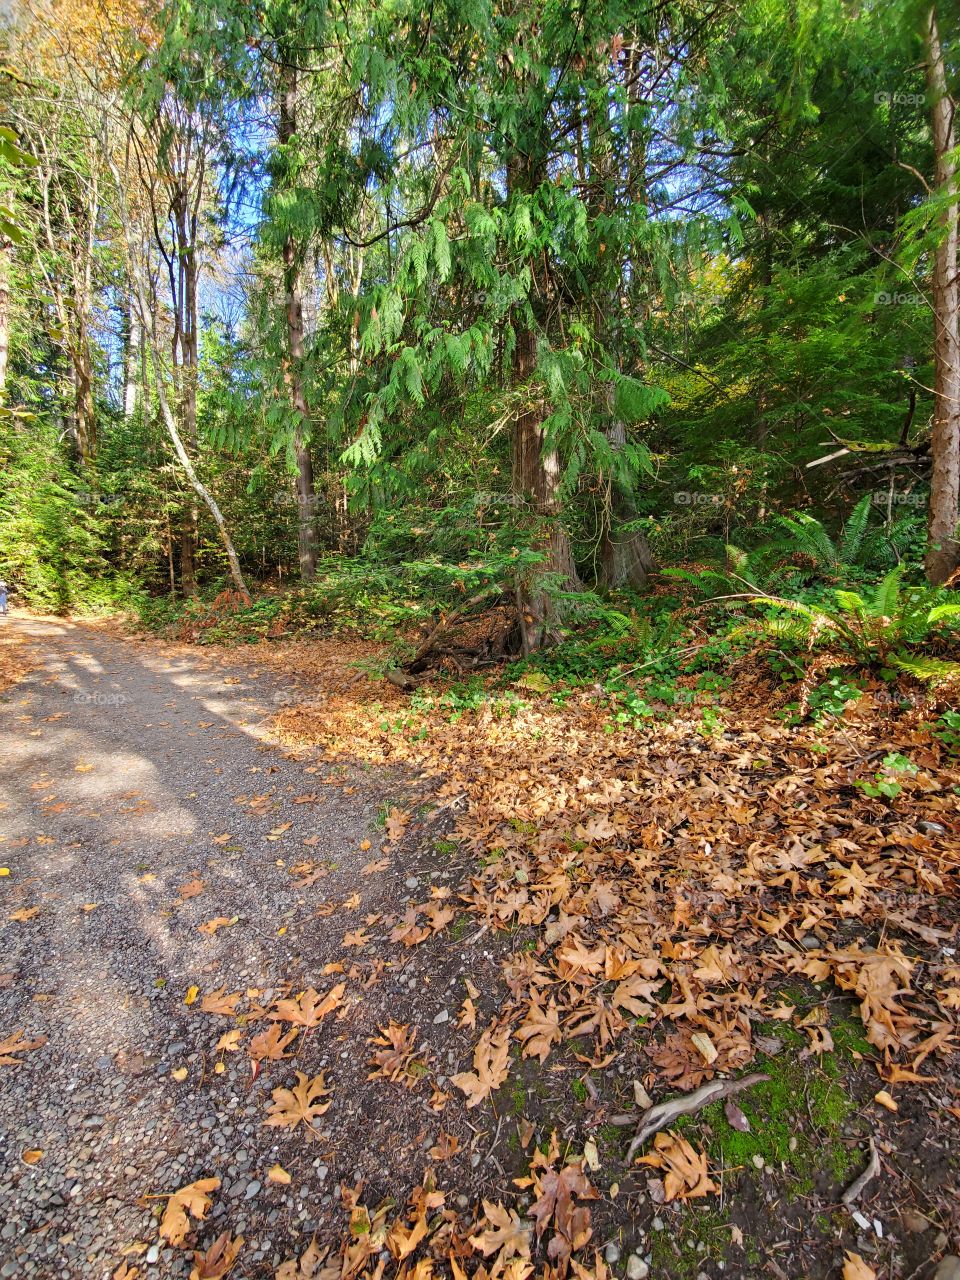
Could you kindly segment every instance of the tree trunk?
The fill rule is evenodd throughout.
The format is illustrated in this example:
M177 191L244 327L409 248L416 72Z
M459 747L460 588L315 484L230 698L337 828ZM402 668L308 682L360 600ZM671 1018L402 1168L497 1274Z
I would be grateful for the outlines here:
M561 465L555 449L547 447L543 434L544 404L532 386L523 392L525 403L515 418L512 436L512 492L517 499L528 502L541 527L537 548L544 557L534 573L519 577L516 589L519 632L524 653L532 652L551 640L555 633L555 608L550 594L538 579L545 574L553 576L555 584L566 590L576 590L580 587L569 537L562 523L560 495ZM535 193L545 176L545 160L538 160L533 153L534 142L510 152L507 164L508 198ZM533 376L536 362L536 332L517 309L514 316L515 336L512 375L514 387L525 388ZM535 261L531 261L530 305L536 317L545 309L545 283L539 279Z
M657 566L646 538L642 533L624 531L623 526L636 518L636 508L631 494L623 491L611 479L607 503L608 520L604 527L601 546L601 567L603 579L606 585L613 588L628 586L641 591L646 585L648 576ZM626 444L626 428L622 422L616 420L606 433L612 449L616 450Z
M296 486L298 542L300 572L303 582L310 582L315 575L319 550L316 522L316 497L312 456L307 438L308 411L303 384L304 333L299 249L291 233L286 237L283 248L285 304L288 341L288 352L284 371L294 418L294 451L297 469ZM296 68L286 65L282 72L278 129L278 140L281 146L288 146L296 133L297 85Z
M9 347L9 310L10 292L9 281L10 259L10 244L5 240L0 240L0 402L4 398L6 386L6 377Z
M538 547L544 558L535 573L556 575L562 589L576 590L579 586L570 540L561 522L560 483L560 461L555 451L545 446L542 409L532 404L520 412L515 421L512 439L512 488L515 495L530 504L543 529ZM517 599L521 643L524 653L533 652L553 637L555 611L549 593L536 581L524 577L518 584ZM521 386L531 378L535 365L535 335L531 329L525 328L517 331L513 370L515 382Z
M960 566L960 543L957 539L957 527L960 516L960 283L958 279L958 205L953 202L943 216L943 236L935 255L932 284L934 323L935 396L931 448L932 463L926 563L927 576L933 585L946 582ZM938 191L956 194L957 172L953 154L956 144L954 121L955 104L949 93L935 6L929 10L926 38L926 79L932 106L932 130L936 165L935 182Z
M96 414L94 397L92 361L89 339L86 327L78 320L76 349L73 353L76 439L78 457L83 464L91 463L95 459L97 445Z
M140 368L142 339L139 326L135 318L133 306L128 306L124 319L124 376L123 407L124 419L129 422L135 415L139 398L142 381Z

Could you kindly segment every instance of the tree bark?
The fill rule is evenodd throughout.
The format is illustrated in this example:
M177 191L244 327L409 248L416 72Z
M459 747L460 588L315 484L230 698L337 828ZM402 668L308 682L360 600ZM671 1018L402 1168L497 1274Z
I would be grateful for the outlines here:
M547 445L544 436L544 401L530 385L536 366L536 333L527 319L516 312L514 321L515 335L512 375L514 387L520 390L524 401L515 418L512 435L512 492L519 501L528 502L542 529L536 546L544 557L533 576L524 575L517 583L517 608L521 642L524 653L532 652L551 640L555 632L555 608L550 594L537 579L547 573L565 590L577 590L580 586L569 537L563 525L560 496L561 462L555 449ZM534 194L545 174L545 166L532 157L529 148L525 153L518 150L509 157L507 168L508 197ZM531 305L535 318L544 305L544 288L531 261Z
M600 556L603 579L607 586L615 588L628 586L641 591L646 585L649 574L657 567L646 536L639 532L625 532L623 526L635 519L637 514L632 495L622 490L611 479L607 503L608 519L603 531ZM613 450L620 448L626 443L626 426L616 419L606 434Z
M10 294L9 281L10 259L10 244L5 240L0 240L0 402L5 395L9 345L9 308Z
M935 585L945 583L960 566L960 543L957 538L957 527L960 516L960 283L958 279L958 204L952 201L943 217L943 235L936 252L933 267L932 292L934 323L935 398L931 444L932 463L927 548L925 566L929 580ZM953 154L957 142L954 121L955 103L950 96L938 26L936 5L929 10L926 35L926 77L932 112L932 131L936 164L935 181L937 191L956 195L957 172Z
M296 481L298 548L301 579L309 583L315 575L319 551L316 521L316 496L312 455L307 438L308 412L303 383L304 336L300 253L294 235L286 236L283 248L284 283L288 349L284 372L294 418L294 451L297 470ZM289 146L296 132L297 69L287 64L282 71L278 127L278 140L281 146Z

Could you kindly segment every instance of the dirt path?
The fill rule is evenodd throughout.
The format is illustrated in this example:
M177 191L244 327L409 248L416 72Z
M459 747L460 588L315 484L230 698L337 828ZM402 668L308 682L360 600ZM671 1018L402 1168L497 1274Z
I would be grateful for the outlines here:
M16 1030L48 1041L0 1070L0 1142L6 1155L1 1179L0 1276L76 1277L112 1276L124 1253L146 1278L188 1275L191 1255L156 1244L159 1203L140 1200L210 1175L222 1180L204 1235L206 1244L226 1226L247 1238L240 1276L271 1275L290 1245L340 1230L339 1181L381 1180L411 1140L422 1165L439 1125L423 1099L416 1100L426 1136L413 1131L405 1111L373 1117L366 1083L367 1040L390 1015L416 1012L433 1026L435 1055L446 1053L458 1000L434 973L421 947L414 972L343 947L344 932L385 914L453 875L414 858L380 858L379 810L404 793L403 780L383 774L353 776L289 757L266 741L264 723L286 692L273 674L224 667L197 650L172 652L85 625L11 619L43 658L43 665L0 698L4 764L0 801L2 934L0 968L0 1040ZM261 1007L290 988L329 988L340 970L352 979L341 1020L312 1033L294 1064L269 1062L254 1083L246 1053L216 1052L218 1037L237 1022L184 1005L189 987L243 993L241 1009ZM326 1067L336 1100L315 1143L262 1127L273 1087L294 1082L291 1064L310 1073ZM271 1184L266 1173L279 1160L293 1177L288 1186ZM228 922L209 934L198 926L218 918Z

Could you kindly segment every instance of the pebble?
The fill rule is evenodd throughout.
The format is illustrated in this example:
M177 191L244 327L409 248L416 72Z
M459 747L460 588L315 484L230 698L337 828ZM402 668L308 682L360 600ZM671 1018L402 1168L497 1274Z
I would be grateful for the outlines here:
M449 1012L445 1009L439 1012L433 1019L433 1024L439 1024L446 1023L449 1019Z
M158 1244L152 1244L145 1255L145 1260L148 1265L153 1265L159 1260L160 1250Z
M653 1218L651 1225L653 1230L660 1231L664 1230L664 1221L658 1216Z
M257 1180L252 1180L247 1184L245 1195L246 1199L252 1199L260 1193L262 1183Z
M605 1261L609 1264L614 1265L619 1261L621 1254L620 1248L615 1242L611 1241L605 1246L604 1253Z
M419 879L415 876L410 876L405 881L405 886L410 890L416 889L419 885Z
M627 1260L626 1273L628 1280L644 1280L649 1275L650 1271L648 1264L638 1254L632 1253Z
M933 1280L960 1280L960 1257L953 1255L948 1255L941 1260L936 1269L933 1276Z

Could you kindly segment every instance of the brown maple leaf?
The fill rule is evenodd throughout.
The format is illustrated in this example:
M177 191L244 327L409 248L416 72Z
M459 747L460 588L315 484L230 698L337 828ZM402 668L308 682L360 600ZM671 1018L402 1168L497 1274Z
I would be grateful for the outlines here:
M249 1053L252 1060L256 1063L266 1060L279 1060L293 1056L283 1052L296 1038L299 1032L295 1026L285 1033L278 1023L274 1023L254 1036L249 1044Z
M40 1036L30 1040L26 1039L21 1031L16 1031L0 1042L0 1065L9 1066L16 1066L21 1065L21 1060L17 1055L31 1051L40 1047L47 1042L48 1037Z
M191 1270L189 1280L224 1280L233 1267L244 1242L243 1236L231 1239L230 1231L226 1229L206 1251L195 1251L194 1256L194 1264Z
M178 891L181 899L189 899L199 895L204 891L205 885L203 880L196 876L180 886Z
M204 1219L212 1203L212 1199L209 1193L220 1187L220 1180L217 1176L198 1180L167 1196L167 1203L160 1225L160 1236L175 1246L182 1246L191 1227L190 1220L191 1216L200 1222Z
M541 1064L545 1062L554 1044L559 1043L561 1036L559 1017L555 1000L552 997L546 1010L537 1003L533 1003L528 1007L525 1018L514 1033L514 1037L523 1043L522 1056L527 1057L537 1056Z
M236 923L236 918L229 918L221 916L211 919L198 926L198 931L209 936L214 935L221 928L228 927Z
M501 1202L494 1203L483 1200L484 1218L480 1224L481 1229L469 1238L470 1244L487 1258L495 1253L499 1255L494 1266L495 1273L512 1257L529 1259L532 1229L530 1222L524 1222L514 1210L504 1207Z
M582 1164L578 1162L566 1166L558 1173L552 1167L536 1179L537 1197L529 1210L536 1223L536 1232L538 1240L552 1222L555 1233L547 1245L547 1255L556 1264L561 1275L566 1273L571 1254L588 1243L592 1235L591 1215L589 1207L576 1201L597 1199L597 1194L583 1171Z
M325 1251L321 1252L315 1237L299 1259L291 1259L283 1262L275 1273L275 1280L320 1280L326 1273L320 1269L326 1255ZM340 1267L336 1266L333 1273L336 1277L340 1277Z
M414 1088L425 1072L425 1065L415 1059L415 1048L418 1028L390 1021L388 1026L379 1028L380 1036L368 1038L368 1043L379 1046L367 1064L376 1068L369 1073L368 1078L384 1077L393 1082L399 1083L410 1089Z
M430 1158L439 1162L447 1160L459 1150L460 1140L454 1135L448 1133L441 1128L438 1138L437 1143L428 1150Z
M276 1002L270 1014L271 1018L288 1022L306 1028L312 1028L318 1026L326 1016L338 1007L342 1002L345 991L345 981L334 986L323 997L311 987L295 999L284 999Z
M227 1016L235 1016L237 1011L237 1005L242 997L239 992L225 996L226 986L222 984L220 988L203 997L200 1007L203 1012Z
M297 1083L292 1089L283 1087L272 1090L273 1101L264 1125L293 1129L302 1124L312 1136L317 1136L313 1124L318 1117L326 1112L331 1104L328 1100L333 1090L326 1087L324 1072L311 1079L304 1072L296 1071Z
M664 1171L664 1195L667 1202L677 1198L686 1199L701 1197L718 1191L718 1187L709 1176L706 1155L701 1151L694 1149L689 1142L676 1132L669 1130L658 1132L654 1138L654 1151L638 1159L636 1163L647 1164Z
M505 1026L498 1029L489 1028L483 1032L475 1048L473 1057L474 1071L462 1072L450 1077L451 1082L467 1096L466 1108L473 1108L481 1103L504 1083L509 1073L509 1046L510 1028Z

